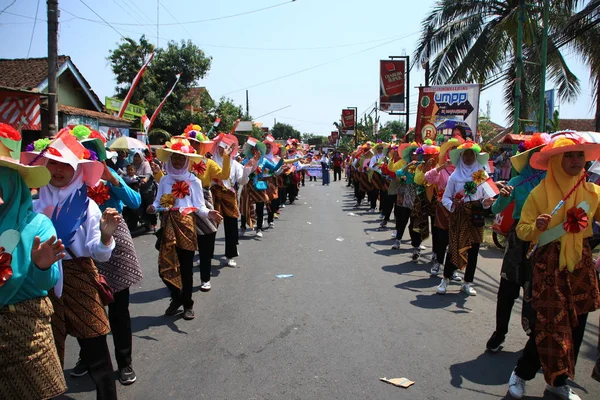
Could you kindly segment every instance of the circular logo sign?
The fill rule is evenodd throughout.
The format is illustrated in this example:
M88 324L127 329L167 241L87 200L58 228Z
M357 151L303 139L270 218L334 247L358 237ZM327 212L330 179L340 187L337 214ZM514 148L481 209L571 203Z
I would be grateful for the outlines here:
M428 107L430 105L431 101L430 97L428 96L423 96L421 100L421 106L424 108Z

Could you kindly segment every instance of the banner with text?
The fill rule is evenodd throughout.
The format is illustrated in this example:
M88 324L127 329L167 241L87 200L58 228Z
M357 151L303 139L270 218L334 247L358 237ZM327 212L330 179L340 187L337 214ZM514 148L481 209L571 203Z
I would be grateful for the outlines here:
M388 112L404 112L406 108L405 95L405 85L406 63L404 60L380 60L380 99L379 106L381 111Z
M480 84L465 84L461 85L446 85L423 87L419 87L419 95L415 133L415 141L420 143L427 139L437 140L438 132L443 133L447 136L451 136L453 130L457 127L463 127L468 137L474 138L477 130L480 88Z
M342 133L348 135L354 135L355 126L356 120L356 109L343 109L342 112L342 126L343 128Z

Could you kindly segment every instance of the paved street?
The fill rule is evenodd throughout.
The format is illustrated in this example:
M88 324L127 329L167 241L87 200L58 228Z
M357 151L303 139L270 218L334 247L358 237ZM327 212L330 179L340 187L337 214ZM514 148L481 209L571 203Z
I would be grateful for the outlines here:
M411 262L409 245L405 243L399 252L391 250L390 231L377 231L376 215L354 210L352 192L345 188L345 183L333 182L327 187L307 181L296 204L285 207L274 229L266 232L262 240L246 237L241 240L238 268L221 267L214 260L213 289L208 293L194 292L196 320L190 321L162 315L168 304L167 292L157 274L153 235L135 239L146 277L142 284L132 289L131 307L134 335L134 367L139 380L129 388L117 384L121 399L429 399L488 399L505 397L509 375L527 338L520 327L520 301L516 306L504 351L493 356L485 352L485 344L493 330L495 302L502 253L494 248L482 248L475 280L476 297L466 298L455 284L445 297L434 294L439 280L428 277L430 248L418 264ZM600 399L600 384L590 378L597 340L599 316L598 311L590 316L587 333L577 367L576 392L586 399ZM96 399L89 376L75 380L68 378L69 391L64 398ZM544 392L543 376L539 374L527 387L531 399L554 398ZM380 377L405 377L417 382L407 390L379 382ZM76 363L76 342L70 337L66 365L67 373ZM221 230L215 251L218 257L225 251ZM275 274L294 274L292 278L278 279ZM195 288L200 286L199 270L195 276Z

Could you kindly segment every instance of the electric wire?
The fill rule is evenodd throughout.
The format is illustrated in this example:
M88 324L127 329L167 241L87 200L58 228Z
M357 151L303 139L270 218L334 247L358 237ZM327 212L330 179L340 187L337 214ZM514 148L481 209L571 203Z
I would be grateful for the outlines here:
M33 41L35 32L36 25L39 9L40 4L40 0L38 0L37 3L36 11L35 15L34 24L33 26L30 40L27 55L27 59L29 59Z
M80 2L96 15L98 17L102 20L104 21L104 23L114 30L121 38L125 38L125 36L120 33L117 29L105 20L94 10L88 5L83 1L85 0L80 0Z
M0 15L2 15L5 11L16 3L16 0L14 0L2 10L0 11Z

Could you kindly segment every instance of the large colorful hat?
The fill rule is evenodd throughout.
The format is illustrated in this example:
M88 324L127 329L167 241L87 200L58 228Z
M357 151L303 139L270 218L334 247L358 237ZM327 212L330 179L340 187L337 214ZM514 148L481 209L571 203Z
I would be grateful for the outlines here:
M584 138L580 136L575 132L565 132L553 136L548 144L547 144L538 152L532 155L529 162L533 168L541 170L547 170L550 157L559 154L567 152L584 152L586 161L593 161L600 158L600 144L587 142Z
M460 145L464 143L464 139L460 138L452 138L440 145L440 151L439 158L440 162L444 162L445 158L446 155L449 150L459 147Z
M196 162L201 161L203 157L196 152L190 143L187 139L179 136L174 136L176 137L172 137L170 141L166 142L164 148L158 148L156 151L157 158L161 161L166 163L169 159L172 154L179 154L188 157L192 162Z
M536 133L526 140L520 143L519 146L518 153L514 156L510 158L513 167L516 171L520 173L525 167L528 163L530 158L536 150L538 150L550 142L551 138L549 134L543 133Z
M271 145L272 153L274 155L278 155L280 152L280 147L277 143L274 138L271 134L268 134L263 142L266 146L267 144Z
M195 124L189 124L184 130L183 134L175 137L182 139L186 139L191 142L192 145L197 144L199 145L198 152L200 155L204 155L205 153L213 150L214 142L208 138L208 136L203 133L200 126Z
M259 151L263 157L266 153L266 145L255 138L253 137L248 137L246 144L245 142L243 153L246 158L252 158L252 148L254 147L259 150Z
M453 165L457 165L459 160L462 156L462 153L467 150L471 150L475 153L477 158L477 162L481 165L486 165L489 159L489 154L482 152L480 145L470 140L468 140L456 148L450 151L450 159Z
M47 185L51 178L51 174L45 166L30 166L21 164L18 159L12 158L11 153L20 146L21 138L21 134L11 126L6 124L0 124L0 138L2 139L0 147L0 167L6 167L17 171L22 177L29 188L37 188Z
M63 128L54 139L43 138L36 141L28 146L25 152L21 154L21 162L30 165L40 165L45 166L48 160L52 160L69 165L76 171L80 167L83 171L83 182L89 186L95 186L100 179L104 171L104 167L98 160L97 156L94 152L87 149L80 143L75 135L67 128Z
M415 150L415 153L420 155L423 156L438 156L440 152L440 147L437 146L431 139L427 139L419 148Z
M412 153L416 151L419 147L419 146L416 142L412 142L406 146L402 149L402 157L406 162L410 162L410 157Z

